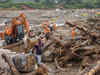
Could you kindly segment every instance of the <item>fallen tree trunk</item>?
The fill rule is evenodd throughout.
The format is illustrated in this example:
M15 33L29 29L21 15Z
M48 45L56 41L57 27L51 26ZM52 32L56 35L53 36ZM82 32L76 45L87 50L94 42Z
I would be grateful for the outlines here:
M82 71L78 73L80 74L77 75L98 75L100 74L95 74L99 71L100 73L100 62L96 63L98 64L91 65L87 65L89 66L87 67Z
M59 69L61 71L66 71L66 69L60 67L57 61L57 58L55 58L55 64L58 70Z
M12 44L2 47L0 48L7 49L17 46L21 45L23 42L24 41L22 41Z
M79 48L81 46L83 46L88 43L88 40L87 40L83 42L71 48L71 49L73 53L78 50L76 49Z
M49 46L53 44L54 42L55 41L51 41L47 43L43 48L43 52L45 52Z
M91 36L91 35L85 27L76 25L70 22L66 21L66 25L67 23L70 27L74 27L73 26L80 30L80 31L84 31L82 32L87 33L85 34Z
M89 32L87 28L81 25L76 25L68 21L66 21L66 25L67 24L71 27L75 27L79 30L85 33L86 37L87 36L89 37L86 39L90 39L90 40L95 42L96 44L100 44L97 40L96 42L97 35L96 37L96 34L93 33L93 34Z

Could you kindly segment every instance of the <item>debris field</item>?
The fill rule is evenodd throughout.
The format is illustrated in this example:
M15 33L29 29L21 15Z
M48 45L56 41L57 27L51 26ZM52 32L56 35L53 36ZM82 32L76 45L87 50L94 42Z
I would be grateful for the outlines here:
M59 26L57 26L57 28L55 32L50 33L49 40L45 42L45 45L43 49L43 55L42 59L43 65L41 65L36 71L35 68L35 63L36 61L35 56L34 54L30 55L27 52L25 55L24 50L25 52L23 41L21 41L17 43L6 46L1 47L0 52L0 75L99 75L100 73L100 33L100 16L95 16L95 15L83 17L79 15L76 19L72 17L69 20L68 17L72 16L71 14L67 17L66 13L65 15L64 13L64 18L62 18L63 16L60 16L56 14L57 15L59 19L56 20L59 22L61 17L63 21L63 25ZM33 26L33 32L36 33L42 30L41 26L37 27L37 26L35 27L35 24L40 24L40 20L38 19L38 21L39 22L35 23L35 20L30 21L34 21ZM29 39L32 42L27 42L28 44L28 48L26 49L31 49L34 43L37 39L36 36L39 36L36 34L34 37ZM72 36L72 28L74 28L75 33L75 37L73 39ZM43 17L47 17L43 19L49 19L47 15L47 14L44 16L42 16L41 20ZM56 15L50 15L50 12L49 15L49 17L53 17ZM78 13L77 12L80 13L78 9L77 11L73 10L76 12L74 14ZM57 11L51 10L52 11L48 10L53 13ZM71 10L66 11L65 13L71 12ZM43 10L41 10L40 9L41 14L44 12ZM35 13L40 10L35 10ZM28 59L23 60L21 60L25 58L24 57ZM39 30L37 30L36 32L35 28ZM39 17L40 16L36 17L36 18L39 18ZM22 63L21 62L21 61L25 61ZM83 11L84 10L79 10L81 11ZM32 18L36 19L35 17ZM22 64L24 63L26 63L27 64ZM30 15L30 14L31 13L27 14ZM62 11L63 12L66 10ZM20 12L22 11L17 11ZM27 10L26 12L28 13ZM32 11L31 12L33 15ZM40 14L40 13L36 13L39 14ZM2 16L1 14L0 16ZM47 12L47 9L46 11Z

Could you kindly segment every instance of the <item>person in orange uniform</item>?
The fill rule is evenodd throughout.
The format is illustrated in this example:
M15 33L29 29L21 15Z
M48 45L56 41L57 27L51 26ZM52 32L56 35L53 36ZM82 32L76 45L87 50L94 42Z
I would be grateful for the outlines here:
M73 25L72 30L72 40L76 39L75 38L75 27Z
M6 24L5 31L5 33L10 36L11 34L11 28L10 30Z
M11 35L12 31L9 27L8 29L8 25L9 24L5 23L6 24L5 29L5 40L7 44L11 43Z
M42 24L42 26L44 30L45 36L48 41L49 37L50 30L48 26L49 24L50 23L46 22Z

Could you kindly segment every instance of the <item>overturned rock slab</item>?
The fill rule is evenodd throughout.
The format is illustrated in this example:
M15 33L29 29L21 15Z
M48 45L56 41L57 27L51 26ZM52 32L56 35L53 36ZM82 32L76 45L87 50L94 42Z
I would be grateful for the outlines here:
M29 72L33 71L34 67L34 64L35 60L33 56L29 54L17 54L17 55L13 57L13 61L18 71L23 72Z
M16 68L17 72L29 72L33 71L34 67L34 64L35 60L33 59L35 59L32 55L28 54L21 53L11 52L10 50L6 49L0 49L0 69L3 69L1 70L0 71L0 73L4 73L6 70L7 73L12 73L10 75L13 73L11 72L14 72L15 70ZM11 68L13 64L14 68L14 71L13 70L12 68ZM5 73L4 75L6 75ZM14 73L13 75L15 75Z

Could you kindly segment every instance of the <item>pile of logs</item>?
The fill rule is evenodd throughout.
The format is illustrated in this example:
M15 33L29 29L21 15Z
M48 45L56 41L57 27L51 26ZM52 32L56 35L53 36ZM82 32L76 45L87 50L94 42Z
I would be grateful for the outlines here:
M100 65L100 61L98 64L97 61L99 61L100 57L100 45L99 47L100 43L100 19L98 18L90 18L92 19L88 19L84 21L66 21L65 25L68 25L70 27L74 27L74 28L79 30L80 34L79 34L75 37L79 36L80 36L80 37L73 39L75 40L70 39L70 40L61 39L58 37L52 34L50 37L50 38L46 44L45 45L43 49L44 50L43 53L43 61L49 61L54 62L58 70L59 69L61 71L66 71L66 67L68 67L70 63L71 64L70 66L76 65L74 66L80 66L80 69L82 69L82 72L78 74L81 75L97 75L98 72L99 74ZM19 72L16 70L19 69L18 66L14 65L15 64L21 63L16 61L18 61L20 57L22 57L23 56L18 57L13 61L17 62L13 64L13 63L9 61L12 61L7 59L10 59L7 55L3 54L2 56L4 60L5 58L6 64L7 62L11 71L10 73L13 73L13 75L19 75ZM37 69L39 70L37 70L35 75L41 75L39 74L47 75L48 70L46 69L42 66L39 66L41 67ZM29 48L28 52L31 49L37 40L35 40L31 45L29 44ZM31 66L32 63L30 61L26 66ZM31 60L33 59L28 59L27 58L27 62L26 63ZM26 67L25 71L28 70L29 70L28 67ZM1 75L2 71L0 71L0 75ZM63 37L66 38L68 37ZM92 64L97 64L95 65ZM30 56L28 57L30 58ZM21 67L20 65L19 67ZM8 46L7 47L8 49ZM17 74L14 74L15 73Z
M69 65L68 64L76 65L80 66L81 70L82 69L86 68L86 66L90 66L89 65L97 63L97 62L100 58L100 40L99 42L100 38L100 19L98 18L90 18L92 19L88 19L84 21L66 21L66 25L68 25L70 27L75 27L76 30L77 28L80 32L79 36L80 36L82 37L72 40L59 40L59 38L55 38L55 39L54 43L50 46L49 47L47 51L49 51L49 54L48 59L51 58L52 58L52 61L54 61L56 65L57 68L63 71L67 71L66 70L65 68ZM94 73L90 74L91 73L87 74L82 74L85 75L95 75ZM95 67L96 71L99 67L100 68L100 66L98 67ZM90 72L93 70L91 69L89 72ZM53 39L54 41L54 37L53 35ZM44 51L44 55L45 57L45 53Z
M100 61L95 64L91 65L87 67L81 72L80 71L79 75L99 75L100 71Z

